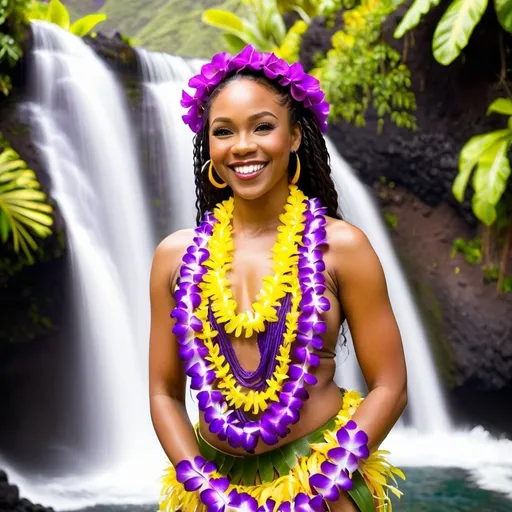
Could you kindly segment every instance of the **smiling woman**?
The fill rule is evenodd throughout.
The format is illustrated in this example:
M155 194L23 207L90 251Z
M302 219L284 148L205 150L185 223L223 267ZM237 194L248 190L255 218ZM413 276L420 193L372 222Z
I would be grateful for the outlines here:
M182 105L190 110L182 117L194 132L194 162L197 196L198 228L174 233L161 242L155 254L151 278L150 386L152 420L157 434L172 464L165 476L160 508L169 511L369 511L378 506L391 510L387 489L400 493L386 481L402 472L388 463L378 447L399 417L406 405L406 374L401 339L390 305L381 265L364 233L341 219L324 140L328 108L317 80L304 73L300 64L289 65L272 54L260 53L248 46L237 56L218 54L188 84L197 90L193 97L184 92ZM363 401L358 393L339 389L334 382L334 358L340 326L347 318L357 355L370 392ZM201 421L193 429L184 407L186 375L197 393Z

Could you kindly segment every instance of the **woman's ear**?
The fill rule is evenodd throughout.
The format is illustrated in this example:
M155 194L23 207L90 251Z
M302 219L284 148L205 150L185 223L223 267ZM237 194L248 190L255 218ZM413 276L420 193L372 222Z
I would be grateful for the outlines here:
M293 128L292 131L292 141L291 148L292 146L292 151L298 151L298 149L301 143L302 137L302 128L300 124L300 122L297 122Z

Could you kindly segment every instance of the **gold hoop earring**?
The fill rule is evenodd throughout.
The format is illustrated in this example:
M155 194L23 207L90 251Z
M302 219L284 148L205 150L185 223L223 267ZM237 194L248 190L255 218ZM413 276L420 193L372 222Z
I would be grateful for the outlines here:
M219 189L223 189L223 188L227 187L227 183L220 183L216 181L213 175L213 162L211 159L210 162L208 173L208 177L211 184L215 187Z
M298 180L299 182L301 167L300 160L297 152L293 152L296 156L296 168L295 173L292 179L291 180L291 184L297 184Z

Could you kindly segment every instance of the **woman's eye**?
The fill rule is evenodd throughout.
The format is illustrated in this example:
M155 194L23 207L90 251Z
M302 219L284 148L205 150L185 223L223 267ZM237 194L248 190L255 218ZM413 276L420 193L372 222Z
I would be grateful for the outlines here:
M269 123L262 123L256 127L256 130L262 130L266 131L274 129L275 126L273 124Z
M218 136L229 135L230 133L230 131L228 129L224 128L215 128L212 133L214 136Z

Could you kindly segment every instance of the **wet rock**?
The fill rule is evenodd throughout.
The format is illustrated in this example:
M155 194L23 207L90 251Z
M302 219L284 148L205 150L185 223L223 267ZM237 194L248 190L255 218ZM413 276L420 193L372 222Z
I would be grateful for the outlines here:
M35 505L26 498L20 498L19 488L15 485L9 484L7 475L5 471L0 470L0 512L54 512L53 508L42 506L44 505Z

